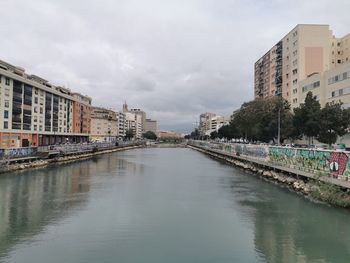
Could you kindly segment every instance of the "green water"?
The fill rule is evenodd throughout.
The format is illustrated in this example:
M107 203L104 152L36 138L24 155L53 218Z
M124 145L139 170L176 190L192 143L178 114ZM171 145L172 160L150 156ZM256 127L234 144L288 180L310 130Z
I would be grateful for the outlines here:
M70 164L0 176L0 262L33 263L43 262L62 263L80 262L93 263L113 262L124 263L169 263L274 262L350 262L350 212L345 210L314 203L285 189L211 159L200 153L187 149L139 149L99 156L93 159Z

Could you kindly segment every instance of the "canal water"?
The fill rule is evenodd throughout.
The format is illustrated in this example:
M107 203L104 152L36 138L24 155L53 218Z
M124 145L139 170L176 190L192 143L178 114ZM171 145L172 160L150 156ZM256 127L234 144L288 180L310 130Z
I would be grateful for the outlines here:
M350 262L350 211L315 203L286 189L209 158L205 155L189 149L137 149L100 156L89 160L42 169L21 172L0 176L0 262L31 263L45 262L52 263L115 263L161 263L282 262L342 262Z

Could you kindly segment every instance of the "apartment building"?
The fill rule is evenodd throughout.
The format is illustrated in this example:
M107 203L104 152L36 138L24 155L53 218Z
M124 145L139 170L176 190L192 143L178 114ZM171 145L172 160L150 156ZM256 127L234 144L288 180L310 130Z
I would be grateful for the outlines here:
M151 131L156 134L157 132L157 122L156 120L146 119L145 121L144 132Z
M147 131L153 131L155 134L157 131L157 121L149 119L147 119L146 114L143 110L135 108L129 110L127 103L125 102L123 106L122 112L125 114L126 124L127 129L132 129L134 132L135 138L140 139L138 138L142 138L142 134L146 132Z
M132 130L134 135L134 138L137 139L141 139L142 137L142 119L141 115L130 112L126 112L125 114L126 124L126 129L128 130Z
M292 108L299 106L302 102L300 99L302 91L299 82L316 73L321 73L338 67L349 60L350 35L340 38L336 38L333 34L328 25L299 24L285 36L254 64L254 88L255 98L273 96L281 96L286 99L291 103Z
M27 74L23 68L17 67L0 60L0 148L17 147L36 146L47 145L66 142L83 142L88 140L90 129L91 98L77 93L73 93L67 88L52 85L46 80L37 76Z
M201 114L200 113L199 128L199 132L201 136L204 136L209 129L210 131L211 119L216 116L216 114L214 113L206 112Z
M305 100L306 95L310 90L313 95L320 103L322 108L327 102L342 102L344 108L350 108L350 61L349 61L334 68L324 72L314 74L310 76L304 80L300 82L301 91L299 94L299 100L302 104Z
M146 132L145 131L146 114L146 113L140 109L132 108L134 109L130 109L130 112L140 116L141 118L142 133Z
M119 126L118 117L117 113L112 110L104 108L98 107L92 107L91 118L91 128L90 141L106 141L111 142L116 140L118 136L118 132Z
M126 117L125 113L121 112L117 112L118 128L118 137L120 138L125 137L126 133L127 125L126 121Z

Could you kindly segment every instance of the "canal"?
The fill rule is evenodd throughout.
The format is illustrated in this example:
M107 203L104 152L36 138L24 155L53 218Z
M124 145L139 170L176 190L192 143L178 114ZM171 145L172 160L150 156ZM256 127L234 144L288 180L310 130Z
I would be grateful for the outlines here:
M350 262L350 211L315 203L286 189L209 158L205 155L189 149L175 149L139 149L103 155L88 160L41 169L15 173L0 176L0 262L33 263L43 262L58 263L113 263L165 263L278 262Z

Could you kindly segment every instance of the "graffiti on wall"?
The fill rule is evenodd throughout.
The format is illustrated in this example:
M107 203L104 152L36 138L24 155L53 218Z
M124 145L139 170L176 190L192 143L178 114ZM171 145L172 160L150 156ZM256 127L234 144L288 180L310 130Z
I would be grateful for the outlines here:
M280 147L274 147L270 146L269 149L269 157L271 162L276 164L317 174L328 174L330 173L337 177L338 176L349 176L350 172L350 166L349 153L345 152L341 152L322 150L303 149L299 149Z
M36 154L37 152L37 148L35 147L25 147L23 148L14 148L4 149L0 149L0 159L8 159L19 158L23 157L32 156Z
M268 147L263 145L255 145L237 144L239 145L235 145L235 152L240 154L241 155L263 159L265 159L267 162L267 158L269 157L269 154Z

